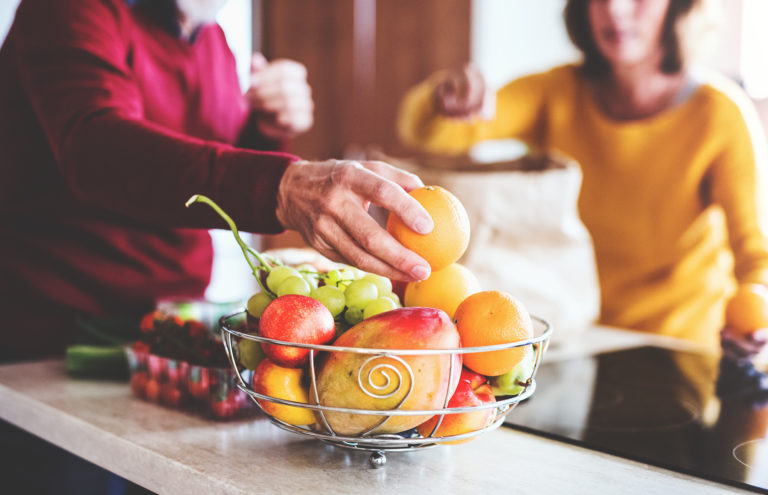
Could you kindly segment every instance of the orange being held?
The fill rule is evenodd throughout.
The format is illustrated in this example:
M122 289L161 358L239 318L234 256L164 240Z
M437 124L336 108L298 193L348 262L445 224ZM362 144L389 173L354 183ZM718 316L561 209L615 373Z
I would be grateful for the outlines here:
M501 291L490 290L475 293L466 298L457 308L454 317L462 342L462 347L478 347L522 341L533 337L533 326L529 313L520 301L509 294ZM464 353L464 365L476 372L488 376L499 376L511 370L533 349L529 345L488 352Z
M461 264L454 263L439 271L433 271L426 280L408 283L405 289L403 302L405 306L416 307L430 307L444 310L452 319L459 304L470 295L481 290L480 283L474 274Z
M441 270L455 262L462 256L468 245L469 241L470 228L468 215L463 205L453 194L439 186L427 186L410 191L409 194L421 204L431 216L434 226L432 231L425 235L417 233L409 228L395 215L390 215L387 224L387 229L394 238L407 248L422 256L430 265L433 271Z
M726 307L726 324L737 332L744 334L751 333L759 329L768 328L768 288L760 284L743 284L738 287L736 292L729 301Z

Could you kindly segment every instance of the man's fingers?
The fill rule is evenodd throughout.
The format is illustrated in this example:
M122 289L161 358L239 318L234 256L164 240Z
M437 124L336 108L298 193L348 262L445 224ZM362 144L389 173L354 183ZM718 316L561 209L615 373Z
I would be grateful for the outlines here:
M314 103L307 97L292 97L287 95L265 100L259 100L254 107L255 109L275 113L287 111L305 111L311 113L314 109Z
M410 191L424 186L423 182L417 175L393 166L385 162L379 161L364 161L360 163L366 168L381 176L394 182L402 187L407 191Z
M268 62L266 58L262 53L257 52L252 55L250 70L252 74L259 71L267 66Z
M361 166L360 168L348 173L349 186L353 191L374 204L389 211L397 216L410 228L418 233L427 234L431 232L433 227L433 222L430 216L420 203L407 193L404 189L388 179L385 179Z
M267 100L279 98L286 99L289 97L311 99L311 87L303 80L287 80L277 83L273 83L261 84L253 88L253 93L263 100Z
M357 205L350 205L342 210L342 215L339 219L339 224L334 226L330 233L334 248L344 256L348 263L367 271L376 273L399 280L423 280L429 276L429 266L427 262L417 255L403 247L383 229L364 211Z
M259 83L263 85L270 84L286 80L306 80L307 76L307 69L300 63L288 60L275 60L262 69L259 74Z

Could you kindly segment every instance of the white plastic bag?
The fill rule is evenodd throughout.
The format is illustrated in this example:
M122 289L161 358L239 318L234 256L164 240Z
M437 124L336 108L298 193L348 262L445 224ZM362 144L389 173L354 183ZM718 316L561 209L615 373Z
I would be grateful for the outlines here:
M582 177L578 163L555 155L527 155L519 159L505 162L479 163L469 158L423 158L406 161L394 160L395 164L420 175L425 184L439 185L455 194L465 206L469 214L471 230L469 247L460 261L478 277L484 290L493 289L503 290L520 299L532 314L548 320L554 325L553 343L562 342L577 335L599 317L600 296L592 240L579 217L577 204Z

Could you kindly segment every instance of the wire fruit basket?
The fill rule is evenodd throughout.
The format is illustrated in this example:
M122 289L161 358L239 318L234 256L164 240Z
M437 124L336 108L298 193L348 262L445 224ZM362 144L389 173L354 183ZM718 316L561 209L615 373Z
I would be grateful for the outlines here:
M534 377L548 346L553 329L550 323L543 319L531 316L534 327L534 336L530 339L488 346L447 349L384 349L295 343L267 338L249 333L247 314L243 311L220 318L222 338L228 359L236 373L237 387L249 396L269 418L273 424L285 430L310 437L343 448L371 452L370 462L373 467L382 467L386 462L386 453L417 450L432 447L442 443L460 443L500 426L509 412L520 402L532 396L536 388ZM530 346L530 358L525 372L518 377L515 395L496 395L495 400L467 407L449 407L449 400L458 378L453 363L462 354L490 352ZM253 373L242 365L239 358L239 343L244 340L287 347L307 349L309 353L305 382L309 398L307 403L284 399L255 391L251 381ZM328 353L350 353L358 355L361 359L357 374L357 385L362 393L372 401L395 400L395 406L376 409L340 407L323 404L318 391L318 371ZM402 407L414 392L415 373L408 359L424 356L445 357L449 358L447 385L442 395L442 407L435 409L415 409ZM459 434L440 436L434 435L448 415L471 413L478 411L490 411L493 417L481 428ZM315 421L309 425L298 425L283 421L270 412L270 403L312 411ZM419 419L436 417L437 421L428 433L412 428L397 433L383 432L387 423L404 416ZM346 433L331 425L340 414L371 417L370 426L353 433Z

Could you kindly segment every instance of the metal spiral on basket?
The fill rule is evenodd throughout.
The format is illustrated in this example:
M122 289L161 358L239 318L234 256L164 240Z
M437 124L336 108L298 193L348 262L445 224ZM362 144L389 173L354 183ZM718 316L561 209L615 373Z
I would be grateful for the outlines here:
M504 422L506 415L520 402L530 397L536 389L534 377L549 343L553 328L546 320L532 316L533 324L540 328L535 337L523 341L480 347L436 350L432 349L408 349L390 350L344 347L284 342L238 331L233 324L236 319L245 320L245 310L221 318L222 339L230 363L236 371L238 387L254 400L276 426L289 431L307 436L345 448L373 452L370 463L375 467L380 467L387 461L384 453L432 447L440 443L467 439L499 427ZM315 358L321 352L347 352L371 355L359 366L357 379L358 385L363 393L375 399L385 399L397 396L407 383L408 389L396 406L386 410L377 410L339 407L290 401L257 393L244 379L242 366L238 362L233 346L233 338L252 340L265 343L310 349L309 369L310 389L314 398L318 398ZM452 408L447 408L450 393L446 393L443 408L434 410L403 410L402 405L413 392L414 374L410 366L400 355L446 355L453 359L453 355L474 352L484 352L521 347L531 345L534 350L534 362L530 378L524 385L520 394L476 406ZM446 415L475 411L482 409L496 409L495 420L482 429L457 435L438 437L433 436ZM441 416L429 436L418 436L409 431L398 434L375 434L376 430L392 417L401 415L428 416ZM332 429L325 416L327 412L371 415L382 417L381 421L368 430L353 436L340 435ZM313 410L319 419L316 428L292 425L272 416L264 410L258 400ZM453 367L449 366L448 388L453 382Z
M403 384L403 375L397 367L387 362L381 362L373 365L368 371L366 377L367 381L363 379L364 370L367 365L376 361L385 359L392 360L399 362L408 374L409 389L401 401L397 408L410 396L413 390L414 376L410 366L402 359L397 356L385 354L375 355L365 360L361 365L358 371L358 385L365 394L375 399L384 399L396 396L402 388ZM397 386L391 392L385 393L379 393L388 390L392 381L391 373L396 376ZM381 376L383 376L385 381L383 385L378 385L373 381L374 377L377 373Z

